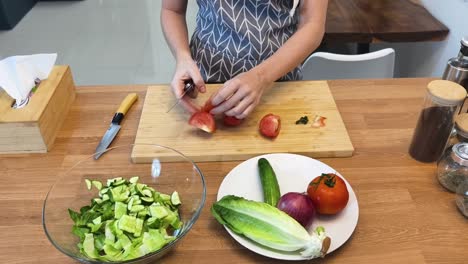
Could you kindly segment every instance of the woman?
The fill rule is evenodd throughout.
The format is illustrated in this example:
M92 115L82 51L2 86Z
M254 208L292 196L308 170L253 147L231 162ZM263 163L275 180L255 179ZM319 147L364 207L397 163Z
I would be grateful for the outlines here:
M328 0L284 0L196 0L199 7L196 29L189 45L186 21L187 0L162 0L161 22L164 34L177 63L176 70L171 84L174 94L178 99L182 94L185 80L192 79L200 92L205 92L205 82L225 82L212 98L212 104L217 106L211 110L212 114L222 113L242 119L249 115L259 102L264 90L272 85L275 80L301 80L300 64L319 46L323 37ZM184 107L190 110L189 102L182 100Z

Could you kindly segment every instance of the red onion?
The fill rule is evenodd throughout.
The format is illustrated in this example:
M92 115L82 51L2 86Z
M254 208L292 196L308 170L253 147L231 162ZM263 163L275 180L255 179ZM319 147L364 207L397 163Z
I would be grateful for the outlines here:
M315 209L311 199L305 194L293 192L290 192L283 195L278 202L277 207L282 211L286 213L297 221L306 228L311 224L315 216Z

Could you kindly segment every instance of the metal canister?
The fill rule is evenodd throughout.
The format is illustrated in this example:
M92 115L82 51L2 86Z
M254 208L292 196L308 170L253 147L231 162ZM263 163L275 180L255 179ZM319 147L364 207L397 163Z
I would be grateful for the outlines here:
M458 56L450 59L447 64L443 75L441 79L452 81L461 85L468 91L468 36L461 39L461 47ZM466 99L459 113L468 113L468 103Z

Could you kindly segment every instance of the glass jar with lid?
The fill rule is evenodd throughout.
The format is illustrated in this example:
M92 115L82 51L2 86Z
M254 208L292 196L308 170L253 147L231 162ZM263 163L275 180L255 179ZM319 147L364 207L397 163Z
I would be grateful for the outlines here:
M464 182L460 184L457 188L456 195L456 204L461 213L466 217L468 217L468 180L465 180Z
M458 143L453 146L452 150L449 154L444 156L438 163L437 176L440 183L443 186L447 189L452 192L456 192L458 186L468 180L468 143L464 142L465 143Z
M439 159L443 153L451 133L454 126L454 119L461 105L465 99L467 94L466 90L460 84L445 80L436 80L428 83L424 105L419 117L409 150L409 154L415 159L424 162L433 162Z
M450 135L450 137L445 148L445 151L443 155L444 156L448 153L446 152L451 152L452 150L453 145L460 142L468 142L468 113L462 113L464 114L459 114L455 119L455 126L452 131Z
M455 127L457 135L456 135L458 142L468 142L468 113L464 113L457 116L455 122Z

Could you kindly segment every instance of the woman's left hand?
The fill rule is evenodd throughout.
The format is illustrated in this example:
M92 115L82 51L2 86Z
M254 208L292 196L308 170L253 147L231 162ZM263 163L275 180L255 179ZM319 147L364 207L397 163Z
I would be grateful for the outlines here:
M211 110L211 114L216 114L223 113L228 116L233 116L239 119L243 119L251 113L258 104L265 89L270 87L273 83L267 81L254 69L240 74L225 83L215 94L212 99L212 104L217 106Z

